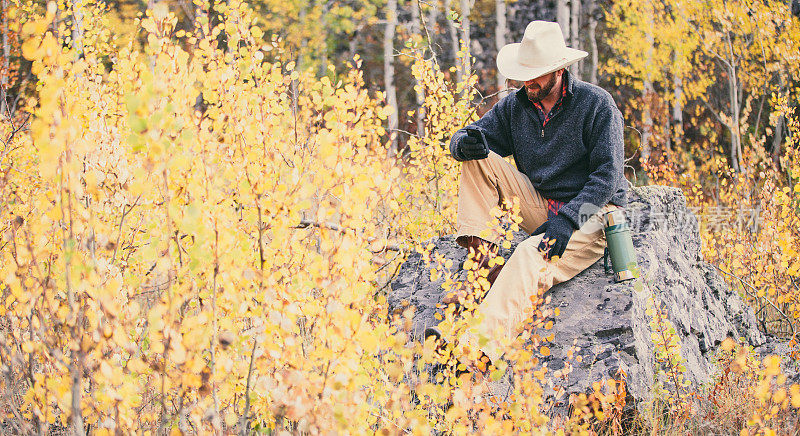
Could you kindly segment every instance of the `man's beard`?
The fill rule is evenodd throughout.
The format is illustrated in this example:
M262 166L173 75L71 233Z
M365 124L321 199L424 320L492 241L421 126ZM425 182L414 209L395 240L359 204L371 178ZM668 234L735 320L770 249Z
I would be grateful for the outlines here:
M544 86L536 91L531 90L530 88L526 87L526 92L530 101L534 103L540 103L543 99L549 95L555 85L556 79L556 74L552 74L550 79Z

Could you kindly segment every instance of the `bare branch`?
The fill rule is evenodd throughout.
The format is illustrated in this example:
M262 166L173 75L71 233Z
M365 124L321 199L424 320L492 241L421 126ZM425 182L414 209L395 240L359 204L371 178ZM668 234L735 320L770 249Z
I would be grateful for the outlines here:
M338 232L345 235L350 229L343 228L337 224L329 223L321 223L310 220L304 219L294 228L300 229L310 227L324 228ZM376 253L387 250L392 251L404 251L409 250L407 246L394 243L388 243L388 240L380 250L369 250L372 252ZM372 243L378 240L378 238L372 237L367 237L365 241Z
M745 292L752 298L759 301L759 297L757 296L758 290L752 285L740 277L715 265L713 266L720 271L732 277L737 279L745 288ZM777 305L768 298L762 296L761 298L765 301L771 305L784 319L790 326L792 332L792 336L796 336L796 330L793 322L790 317L785 314ZM747 288L748 288L756 294L751 293Z

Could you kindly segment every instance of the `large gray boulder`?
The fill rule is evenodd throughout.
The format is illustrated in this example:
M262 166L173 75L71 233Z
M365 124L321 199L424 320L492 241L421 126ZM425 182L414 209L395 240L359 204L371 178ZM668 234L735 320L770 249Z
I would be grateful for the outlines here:
M555 370L563 367L567 351L576 339L582 363L572 362L574 370L565 381L558 381L569 393L588 392L593 382L605 377L614 377L620 368L627 373L628 392L639 401L651 398L654 376L654 347L651 341L649 318L646 314L647 300L652 297L664 307L681 340L681 352L686 364L686 379L695 385L709 381L716 367L710 360L711 352L728 336L739 338L756 347L766 344L767 339L757 328L753 311L736 292L731 292L716 269L702 260L697 218L687 206L685 197L679 189L660 186L632 188L626 211L639 261L641 274L649 283L639 291L634 289L633 281L617 284L604 271L602 259L570 280L550 289L551 305L560 307L560 315L554 319L554 340L549 344L552 354L546 361L549 368ZM430 282L430 268L419 253L413 253L401 268L388 296L390 308L414 306L413 335L420 340L426 326L438 324L434 316L438 304L444 295L439 282ZM434 239L435 251L454 261L450 271L463 278L462 264L466 256L466 250L456 245L452 236ZM502 250L501 254L507 259L515 246L528 235L520 231L516 236L511 250Z

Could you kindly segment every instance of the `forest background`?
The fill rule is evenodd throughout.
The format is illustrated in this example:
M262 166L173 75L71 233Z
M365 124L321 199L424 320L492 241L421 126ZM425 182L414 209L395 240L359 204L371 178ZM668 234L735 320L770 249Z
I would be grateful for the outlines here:
M519 40L528 22L535 19L558 21L570 46L590 52L570 72L609 91L625 116L626 174L632 185L662 184L681 188L701 220L704 256L755 309L762 330L790 343L798 359L797 331L800 326L800 180L798 102L800 91L800 2L768 0L570 0L544 1L396 0L56 1L0 0L2 43L0 71L0 351L3 425L12 432L45 434L59 428L78 434L152 431L160 433L403 432L654 432L783 433L797 430L800 386L788 384L775 356L762 360L733 340L719 350L720 372L709 386L687 387L681 381L682 364L668 322L656 308L650 312L661 371L647 415L624 416L624 378L600 380L593 394L577 400L570 420L549 419L544 380L551 375L536 358L549 353L544 337L511 344L515 389L511 397L498 402L478 384L428 379L425 365L437 360L431 344L408 343L411 310L387 314L386 289L409 250L425 251L426 239L454 232L458 169L446 147L451 134L489 109L515 83L498 76L494 61L499 46ZM514 207L497 211L499 231L515 228ZM455 333L473 321L452 319L452 310L444 323Z

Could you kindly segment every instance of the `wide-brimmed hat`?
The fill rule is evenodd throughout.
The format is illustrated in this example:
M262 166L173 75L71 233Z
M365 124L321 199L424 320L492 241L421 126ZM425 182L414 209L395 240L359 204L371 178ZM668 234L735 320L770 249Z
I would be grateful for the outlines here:
M501 74L508 78L521 81L527 81L569 66L587 56L588 52L567 47L560 27L556 22L534 21L527 26L521 43L512 43L502 47L497 56L497 67Z

